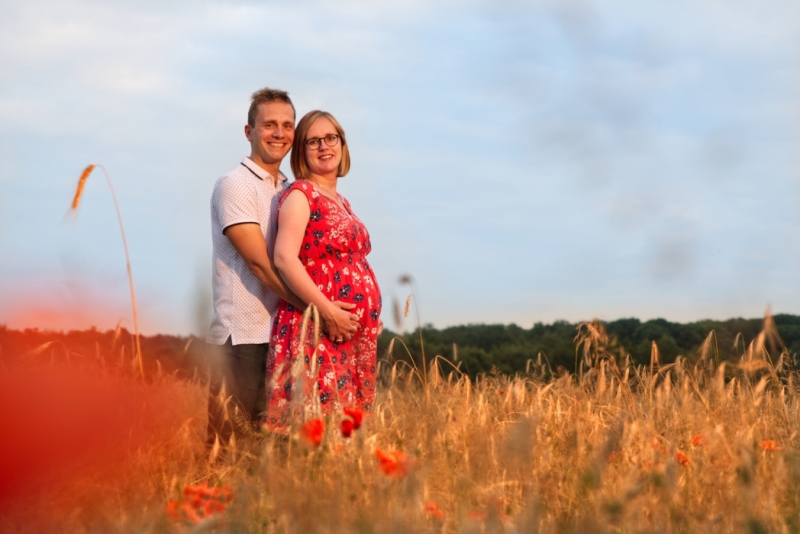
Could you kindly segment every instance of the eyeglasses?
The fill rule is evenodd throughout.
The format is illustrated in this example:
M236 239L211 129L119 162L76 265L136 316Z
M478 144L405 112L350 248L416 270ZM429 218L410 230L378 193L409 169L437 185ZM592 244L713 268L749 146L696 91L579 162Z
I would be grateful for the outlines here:
M337 134L329 134L322 138L318 137L314 138L310 138L305 141L305 144L311 149L315 150L319 149L321 145L321 142L324 138L325 144L329 147L333 147L338 143L340 136Z

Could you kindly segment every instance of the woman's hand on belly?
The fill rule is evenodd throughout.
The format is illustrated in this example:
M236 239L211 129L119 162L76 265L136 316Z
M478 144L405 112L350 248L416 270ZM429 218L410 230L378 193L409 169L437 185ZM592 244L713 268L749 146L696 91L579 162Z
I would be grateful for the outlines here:
M341 340L350 340L361 326L357 321L357 315L349 312L356 308L355 304L338 301L329 302L332 306L324 311L320 309L320 315L323 322L323 329L332 341Z

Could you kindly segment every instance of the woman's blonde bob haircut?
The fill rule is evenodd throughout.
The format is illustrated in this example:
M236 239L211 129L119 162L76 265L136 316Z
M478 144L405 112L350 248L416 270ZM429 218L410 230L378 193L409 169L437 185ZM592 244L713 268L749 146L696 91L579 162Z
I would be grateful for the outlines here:
M305 155L306 145L306 137L309 129L317 119L323 117L329 120L333 125L339 135L342 148L342 155L338 168L337 177L345 176L349 172L350 166L350 157L344 131L339 123L332 114L328 112L316 110L306 113L299 122L296 127L290 162L295 179L307 179L310 174L310 172Z

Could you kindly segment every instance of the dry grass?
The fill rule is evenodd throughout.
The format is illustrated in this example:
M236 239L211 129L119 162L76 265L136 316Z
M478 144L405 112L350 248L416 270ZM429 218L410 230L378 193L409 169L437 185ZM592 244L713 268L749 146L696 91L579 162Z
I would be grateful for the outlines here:
M138 313L135 288L125 230L120 208L109 174L102 165L94 164L89 164L84 170L79 178L78 184L72 201L70 207L70 214L77 217L77 213L87 179L94 169L99 167L102 171L106 179L116 211L126 258L126 265L130 291L135 334L136 352L138 359L139 369L141 377L144 378L144 371L140 340Z
M735 365L714 362L714 338L710 335L700 355L659 366L655 348L653 365L636 367L614 359L600 324L583 325L579 337L582 374L554 377L542 362L531 362L529 375L516 377L492 376L472 383L454 373L444 378L433 365L423 386L416 372L384 365L374 416L348 440L336 433L338 421L330 421L321 447L316 448L296 438L285 441L275 436L252 435L240 440L225 462L210 466L202 447L205 419L205 388L201 381L181 381L162 375L147 385L135 384L146 407L137 417L131 435L145 434L113 468L95 469L40 495L0 521L0 531L34 530L57 524L59 532L167 532L176 528L166 517L164 505L190 483L223 481L235 494L222 527L217 521L193 527L195 531L302 533L475 532L794 532L800 530L800 460L795 429L800 426L800 393L769 317L764 330ZM404 451L411 459L406 476L388 477L379 470L375 449ZM128 380L115 375L107 380Z

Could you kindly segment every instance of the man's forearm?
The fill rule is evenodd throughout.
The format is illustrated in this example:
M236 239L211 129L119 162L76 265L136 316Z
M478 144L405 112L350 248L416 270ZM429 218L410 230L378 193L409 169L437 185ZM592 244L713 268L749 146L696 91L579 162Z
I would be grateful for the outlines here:
M250 270L259 281L282 299L288 302L301 310L305 309L306 304L294 294L280 277L272 264L264 265L260 263L258 264L250 265Z

